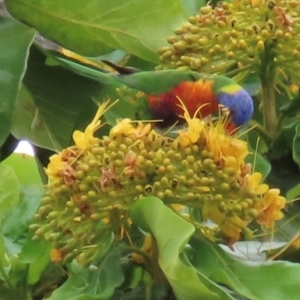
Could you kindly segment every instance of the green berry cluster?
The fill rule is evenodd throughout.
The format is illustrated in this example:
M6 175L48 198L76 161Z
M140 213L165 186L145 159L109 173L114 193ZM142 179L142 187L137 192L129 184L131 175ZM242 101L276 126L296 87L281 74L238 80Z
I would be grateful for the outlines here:
M46 193L35 216L36 222L30 226L35 232L34 239L43 238L52 243L54 248L61 254L62 260L66 262L76 257L81 262L87 264L96 259L106 249L113 239L120 240L126 235L130 228L129 209L133 202L145 196L155 196L159 198L167 205L178 204L202 210L204 204L208 203L214 207L223 215L229 217L237 216L245 226L251 221L258 216L260 212L253 207L262 199L246 183L246 174L242 174L241 169L226 165L226 157L217 156L213 151L207 150L207 137L205 130L212 130L212 124L206 124L206 128L197 141L186 146L181 146L177 138L169 138L152 129L150 124L142 124L134 125L125 121L124 126L117 125L111 129L109 136L105 136L100 139L93 137L85 149L81 149L76 146L70 147L57 154L48 167L49 181ZM228 137L234 147L236 139L232 137ZM128 133L124 129L128 125Z
M193 70L209 72L221 72L239 62L241 67L251 65L255 71L259 71L259 66L266 61L286 70L288 75L295 76L295 63L299 64L300 52L300 6L299 1L266 0L234 0L230 3L221 2L214 7L210 6L201 7L199 15L192 16L181 27L174 30L175 35L168 38L169 46L163 47L158 50L160 57L161 64L157 69L170 69Z

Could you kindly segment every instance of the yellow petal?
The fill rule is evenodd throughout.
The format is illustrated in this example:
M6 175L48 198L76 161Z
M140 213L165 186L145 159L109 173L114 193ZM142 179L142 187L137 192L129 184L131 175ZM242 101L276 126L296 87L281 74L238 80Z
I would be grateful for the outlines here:
M74 131L72 136L75 143L78 148L84 150L86 146L85 135L84 133L78 130L76 130Z
M126 118L116 122L118 123L113 127L111 129L109 133L109 136L112 138L123 135L127 136L133 133L135 130L134 126L132 124L132 120L128 118Z

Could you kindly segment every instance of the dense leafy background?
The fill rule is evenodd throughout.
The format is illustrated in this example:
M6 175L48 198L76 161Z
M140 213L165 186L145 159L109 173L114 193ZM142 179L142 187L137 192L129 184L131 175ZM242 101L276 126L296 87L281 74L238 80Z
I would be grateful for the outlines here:
M107 67L101 63L101 58L145 70L152 70L159 61L156 49L167 44L166 39L188 16L196 13L206 2L202 0L184 1L175 0L155 1L132 0L121 3L117 0L90 0L86 1L72 0L47 1L43 0L5 0L11 18L5 11L3 1L0 2L0 137L1 153L12 151L7 141L10 132L18 139L25 138L43 149L59 150L72 144L72 132L76 129L83 129L93 116L98 103L109 97L117 99L116 89L124 86L107 72ZM28 230L44 191L42 180L44 173L39 161L27 156L14 154L0 164L0 287L1 299L31 299L38 300L51 295L50 299L149 299L171 299L170 291L164 287L151 282L149 274L130 262L124 245L117 246L95 266L84 268L74 261L67 265L53 264L50 260L51 246L43 241L33 241ZM178 299L298 299L298 288L300 267L299 236L295 235L299 228L299 207L296 202L287 206L286 216L275 229L272 242L267 249L282 245L278 241L286 242L295 237L281 252L274 250L270 255L286 261L274 262L254 262L250 257L257 253L263 256L260 246L271 237L264 237L254 246L250 247L248 242L240 242L235 251L244 253L243 259L234 257L206 239L193 236L194 227L182 219L155 198L146 198L136 202L131 211L134 222L154 236L159 250L159 265ZM262 139L257 143L258 133L254 131L246 135L253 153L247 158L267 179L272 186L280 188L290 201L300 196L300 153L299 96L290 101L284 93L278 93L278 106L282 122L277 138L269 144ZM111 125L119 117L144 118L149 117L147 104L130 102L122 99L106 117ZM259 87L255 78L249 77L245 82L245 86L254 97ZM61 51L61 46L85 56L69 55ZM255 119L261 121L260 110L256 108ZM141 237L142 233L135 228L134 234Z

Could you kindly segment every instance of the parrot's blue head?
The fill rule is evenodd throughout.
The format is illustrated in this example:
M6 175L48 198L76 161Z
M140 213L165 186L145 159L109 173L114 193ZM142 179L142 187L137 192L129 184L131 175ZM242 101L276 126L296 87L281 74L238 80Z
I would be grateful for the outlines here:
M235 126L239 126L243 125L247 123L251 120L254 110L253 101L251 97L243 88L236 84L230 85L225 86L219 90L216 94L216 98L218 103L224 105L230 112L231 119Z

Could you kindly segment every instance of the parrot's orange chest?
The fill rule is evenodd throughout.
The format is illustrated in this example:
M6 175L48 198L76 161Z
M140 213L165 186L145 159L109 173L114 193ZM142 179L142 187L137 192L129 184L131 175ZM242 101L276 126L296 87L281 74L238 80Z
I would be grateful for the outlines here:
M214 95L211 88L213 82L208 80L204 81L200 80L195 82L183 82L179 84L168 92L157 96L149 96L149 101L153 116L155 118L161 119L170 124L178 120L179 117L183 115L183 110L180 106L180 102L178 98L184 103L184 105L191 116L194 116L198 108L201 107L199 113L196 117L204 118L213 113L218 111L218 104Z

